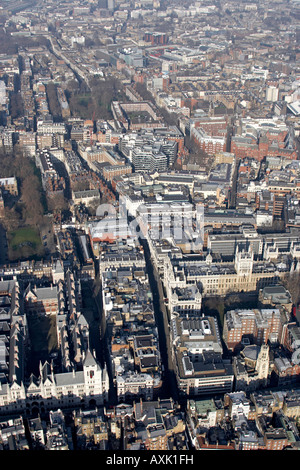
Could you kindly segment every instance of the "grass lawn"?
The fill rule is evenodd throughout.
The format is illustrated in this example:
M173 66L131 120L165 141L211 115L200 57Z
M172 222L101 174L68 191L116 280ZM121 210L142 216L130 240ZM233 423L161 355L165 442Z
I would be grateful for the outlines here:
M10 259L14 259L34 256L35 255L41 255L43 251L40 235L38 230L32 227L25 227L8 233L9 255Z
M29 227L24 227L26 228L21 228L17 230L10 233L10 239L11 245L13 249L17 249L20 245L25 244L30 244L35 247L39 244L41 243L39 233L36 229Z

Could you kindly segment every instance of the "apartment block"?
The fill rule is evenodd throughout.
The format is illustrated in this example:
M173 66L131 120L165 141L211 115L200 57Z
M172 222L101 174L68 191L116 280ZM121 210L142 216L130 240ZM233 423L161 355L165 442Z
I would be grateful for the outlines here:
M227 346L230 350L233 350L241 345L244 338L252 339L257 345L265 344L269 341L273 343L279 342L282 330L283 320L279 309L264 309L244 310L233 310L226 312L223 334L224 340Z

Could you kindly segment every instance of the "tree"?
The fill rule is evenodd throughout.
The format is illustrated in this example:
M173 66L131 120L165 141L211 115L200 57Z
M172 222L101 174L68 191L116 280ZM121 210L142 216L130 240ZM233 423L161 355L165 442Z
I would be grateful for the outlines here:
M61 118L61 106L60 106L57 94L57 90L56 85L52 82L51 82L47 84L46 90L47 96L50 112L53 116L55 118Z
M155 100L151 93L148 91L146 85L142 83L136 83L135 86L135 88L137 92L144 100L149 101L150 101L155 104Z
M284 287L290 292L292 299L293 302L296 306L300 301L300 274L299 272L296 272L292 273L287 273L283 280Z
M68 210L69 209L69 205L68 201L61 192L57 194L53 194L50 198L48 195L47 199L47 203L49 212L63 212Z
M22 216L15 206L14 207L5 209L5 215L3 220L3 224L7 232L17 229L20 225L22 218Z
M31 175L22 180L21 191L22 196L22 200L24 203L24 219L28 224L32 224L38 227L43 217L44 211L43 206L41 202L41 195L39 181L36 175L32 174Z
M65 92L68 97L69 97L71 93L75 93L79 91L79 84L77 80L73 79L67 82L67 88Z
M24 110L23 101L22 97L20 93L12 93L10 97L10 111L11 117L12 119L16 119L24 115Z
M0 151L1 162L0 173L0 177L9 177L14 176L17 178L20 192L20 200L15 202L11 210L5 210L5 225L9 227L19 225L31 224L38 226L44 214L43 197L44 197L41 183L36 166L33 161L23 155L21 149L16 145L13 152Z
M200 166L207 167L205 168L210 169L212 165L213 161L213 160L203 149L199 148L195 142L190 136L186 136L185 139L185 145L189 152L188 157L187 155L186 163L194 164L198 164Z

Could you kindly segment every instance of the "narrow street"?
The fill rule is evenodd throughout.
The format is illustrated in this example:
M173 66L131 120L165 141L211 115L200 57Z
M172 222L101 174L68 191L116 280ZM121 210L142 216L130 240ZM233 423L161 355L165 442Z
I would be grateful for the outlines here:
M91 348L95 350L97 360L98 360L102 367L106 365L110 379L109 401L109 405L117 405L118 401L111 368L111 361L109 349L109 342L110 340L108 331L106 330L105 319L103 313L101 283L99 277L97 277L92 285L89 286L86 292L88 296L88 302L91 306L89 318L90 332L90 342Z
M158 331L160 351L163 368L163 384L159 396L162 398L171 398L178 403L179 394L174 370L170 345L170 339L167 309L164 303L164 299L162 283L152 263L147 242L141 241L143 246L150 287L153 295L153 303L156 323ZM109 333L104 326L105 322L103 316L101 292L101 287L98 280L94 284L93 288L89 286L90 292L88 303L91 305L89 322L91 327L90 338L92 348L95 349L98 360L102 363L105 362L107 366L111 381L109 399L109 405L115 405L118 403L112 376L108 344L110 340Z
M179 396L177 383L172 358L169 329L168 314L164 301L163 288L162 283L155 268L152 263L149 248L147 242L144 240L140 240L142 245L143 245L147 271L149 277L149 281L153 296L153 303L157 328L158 328L160 349L162 364L164 369L163 376L163 383L161 393L161 398L172 398L176 401L178 401Z

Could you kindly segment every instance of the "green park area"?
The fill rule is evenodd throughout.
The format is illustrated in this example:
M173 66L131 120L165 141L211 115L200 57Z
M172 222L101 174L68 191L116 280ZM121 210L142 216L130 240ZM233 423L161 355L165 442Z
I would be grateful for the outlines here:
M97 78L90 79L88 87L83 81L80 85L70 81L66 91L66 96L68 100L72 116L78 117L91 120L94 116L95 119L112 119L111 105L112 101L122 101L126 99L126 95L122 92L122 88L121 84L117 78L112 76L107 80L101 80Z
M70 108L73 115L82 117L84 119L91 119L94 111L94 102L91 93L87 92L88 93L83 93L74 95L70 100L69 105L70 103Z
M9 257L11 260L28 258L42 255L43 251L40 235L38 229L31 227L23 227L18 229L8 232L8 237Z

